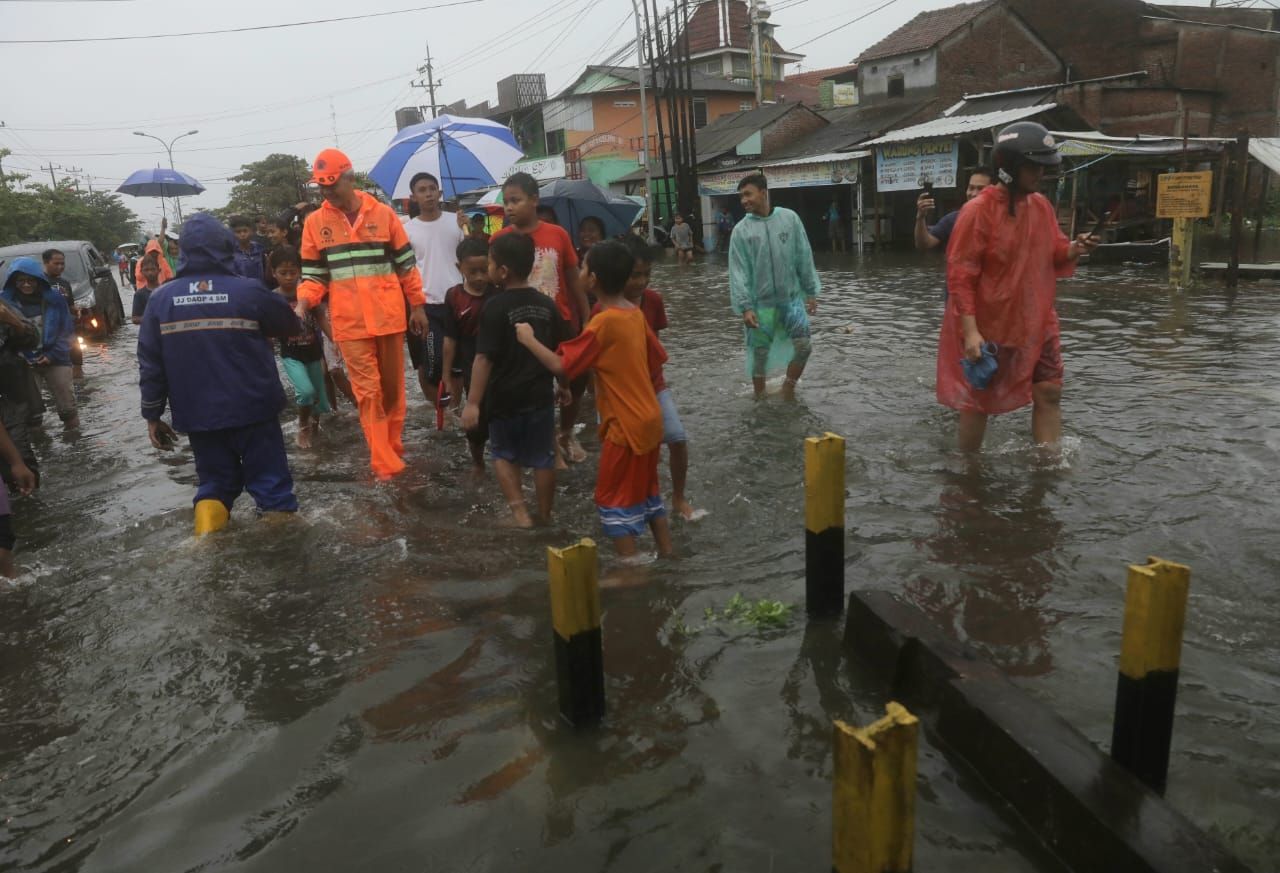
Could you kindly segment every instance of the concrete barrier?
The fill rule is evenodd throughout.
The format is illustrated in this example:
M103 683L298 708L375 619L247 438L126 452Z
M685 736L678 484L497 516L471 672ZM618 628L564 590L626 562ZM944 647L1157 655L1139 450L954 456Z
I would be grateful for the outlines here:
M946 635L921 611L885 591L854 592L849 599L845 631L845 647L880 673L894 698L906 702L942 748L959 759L1009 805L1009 810L1071 869L1083 873L1118 871L1132 873L1247 873L1249 869L1051 710L1016 687L1001 672Z

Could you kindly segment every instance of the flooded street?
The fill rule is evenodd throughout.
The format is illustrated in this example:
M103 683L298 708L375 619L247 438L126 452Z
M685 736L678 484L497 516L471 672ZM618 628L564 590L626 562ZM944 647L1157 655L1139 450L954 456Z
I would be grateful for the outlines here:
M576 735L557 719L544 548L598 535L593 502L595 434L583 433L593 460L561 478L554 528L528 533L498 527L506 511L493 479L470 475L463 436L434 430L434 414L411 393L408 473L390 485L373 485L357 421L349 408L327 423L314 452L290 454L303 512L291 524L256 524L243 496L227 533L195 543L190 535L195 476L190 451L154 452L138 410L133 326L86 352L81 438L69 443L53 427L38 443L45 487L14 506L20 579L0 583L0 869L20 871L748 871L812 871L830 868L831 719L876 719L884 697L840 651L840 628L803 621L803 438L829 430L848 437L848 587L895 589L994 661L1103 747L1109 747L1126 566L1152 555L1191 565L1193 574L1167 798L1258 871L1280 871L1280 395L1280 286L1246 283L1233 301L1216 285L1172 295L1158 270L1088 267L1058 288L1066 366L1064 458L1049 462L1030 446L1028 410L994 421L978 466L954 453L954 421L932 394L942 278L939 263L896 254L818 261L824 285L811 363L796 404L752 401L722 262L655 270L670 315L668 376L691 438L690 496L711 515L696 525L674 524L679 559L651 566L645 586L603 593L608 716L600 730ZM923 871L1058 870L922 738L916 868ZM739 595L797 604L786 628L766 631L705 615Z

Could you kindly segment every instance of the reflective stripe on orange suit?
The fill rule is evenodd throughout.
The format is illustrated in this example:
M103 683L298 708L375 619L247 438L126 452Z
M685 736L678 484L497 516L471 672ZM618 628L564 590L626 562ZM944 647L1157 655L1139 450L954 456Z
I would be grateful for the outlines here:
M391 476L404 468L402 434L406 405L403 369L403 335L406 329L406 301L410 307L426 304L412 248L398 216L392 209L360 191L360 210L353 225L339 209L327 203L306 218L301 249L303 279L297 296L313 307L328 298L330 322L346 362L375 474Z

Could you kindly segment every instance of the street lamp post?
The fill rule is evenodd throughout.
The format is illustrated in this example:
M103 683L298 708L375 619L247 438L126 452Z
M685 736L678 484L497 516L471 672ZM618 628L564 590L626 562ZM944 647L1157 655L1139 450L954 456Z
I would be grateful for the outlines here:
M633 12L635 20L636 38L637 67L639 86L639 97L642 126L642 143L641 156L644 163L647 219L647 241L654 245L655 239L653 224L654 220L652 183L648 150L649 134L645 79L646 73L644 62L643 41L639 10L636 0L632 0ZM660 149L663 144L658 143Z
M199 130L191 130L173 138L173 139L167 142L159 137L140 131L134 131L133 135L154 139L164 145L168 156L171 170L176 171L173 156L173 145L179 140L184 137L197 134ZM178 224L182 225L183 219L181 208L180 198L175 197L175 207L177 216Z

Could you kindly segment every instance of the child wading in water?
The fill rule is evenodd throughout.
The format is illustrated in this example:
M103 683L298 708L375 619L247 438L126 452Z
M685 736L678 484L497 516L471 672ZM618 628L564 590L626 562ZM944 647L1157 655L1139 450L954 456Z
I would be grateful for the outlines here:
M661 365L654 372L654 388L662 411L664 432L663 441L668 447L670 472L672 483L672 507L685 521L695 521L707 515L706 510L695 510L685 495L688 465L687 435L679 415L671 390L666 383ZM624 292L626 299L640 309L655 337L669 326L662 294L649 287L654 257L653 249L641 238L630 235L623 240L635 261Z
M529 286L529 275L534 270L535 244L530 235L513 233L495 237L490 249L490 280L503 289L487 299L480 319L471 389L462 418L463 428L472 432L481 427L483 407L496 476L518 527L531 527L534 522L524 502L521 476L525 468L533 468L537 502L537 520L545 524L551 515L555 486L555 396L553 375L516 339L517 324L544 346L555 346L566 337L567 328L553 299Z
M159 253L150 253L143 259L138 268L138 273L146 283L135 289L132 305L131 319L133 324L140 325L148 302L153 292L159 288L160 267L158 261Z
M590 308L586 294L580 286L577 254L568 233L555 222L554 210L539 206L539 187L531 175L520 172L509 177L503 184L504 209L510 224L492 235L493 242L509 234L527 235L534 242L536 253L535 263L527 284L555 301L562 318L570 328L566 338L577 335L590 316ZM586 460L586 454L573 432L587 381L584 377L570 385L573 399L561 409L557 449L561 456L561 469L567 467L564 461L578 463Z
M477 238L467 238L457 245L456 252L457 268L464 282L449 289L445 296L443 367L449 393L453 398L455 407L460 406L464 390L470 394L477 341L483 308L495 287L489 280L489 245ZM480 426L467 432L470 453L476 470L484 470L484 448L487 440L486 427Z
M313 310L309 311L303 322L303 332L297 336L280 339L280 352L285 372L294 388L299 417L297 437L298 446L305 449L313 447L313 437L319 426L317 415L331 411L326 390L322 335ZM279 246L270 254L270 266L279 293L292 304L296 304L298 283L301 277L301 260L298 251L288 246Z
M593 369L600 423L601 454L595 497L602 526L622 558L637 555L636 537L648 526L652 532L659 555L671 555L673 548L666 512L659 490L658 465L664 429L662 411L653 386L656 373L667 357L638 306L626 298L625 291L635 260L625 244L608 240L591 248L583 267L583 283L597 295L601 308L578 338L562 343L555 353L525 323L516 327L517 339L565 384Z

